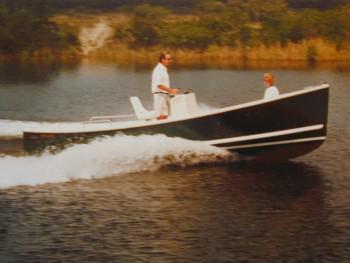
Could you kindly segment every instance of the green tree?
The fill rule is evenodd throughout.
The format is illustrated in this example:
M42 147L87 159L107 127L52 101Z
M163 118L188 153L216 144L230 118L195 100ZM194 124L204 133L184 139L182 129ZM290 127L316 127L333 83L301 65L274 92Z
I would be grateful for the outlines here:
M293 8L316 8L325 9L337 7L337 6L346 4L350 2L349 0L287 0L289 6Z
M197 21L198 22L185 22L177 23L176 26L169 24L163 28L160 35L162 42L164 46L178 47L191 48L195 48L200 49L208 47L212 42L213 40L211 36L211 33L207 27L202 23Z
M72 32L64 32L60 31L56 24L50 21L49 8L45 5L45 1L41 0L26 0L29 2L23 1L10 2L5 5L0 5L0 21L1 25L0 30L0 52L11 53L16 53L23 50L32 51L39 48L45 47L60 48L72 44L77 44L77 40ZM30 7L26 5L30 3Z
M130 27L130 31L134 39L133 43L135 46L139 45L146 46L150 46L159 43L159 34L160 28L163 24L165 19L169 13L167 9L163 7L153 7L149 5L142 5L134 8L134 15Z
M341 12L331 10L333 11L327 11L323 17L321 26L321 33L324 38L334 43L338 49L342 48L343 44L348 40L350 25L348 17L348 14L342 14Z

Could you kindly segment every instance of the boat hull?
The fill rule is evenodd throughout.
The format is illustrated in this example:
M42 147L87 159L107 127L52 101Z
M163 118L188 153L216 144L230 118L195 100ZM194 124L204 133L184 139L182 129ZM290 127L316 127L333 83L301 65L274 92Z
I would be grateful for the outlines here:
M48 145L55 144L84 142L97 136L106 135L110 136L119 133L129 135L152 134L165 134L170 137L178 137L201 141L235 152L248 159L289 159L309 152L320 146L326 138L329 91L329 85L315 87L284 95L270 101L262 100L213 111L206 114L199 114L180 119L161 121L146 121L139 125L130 125L125 127L111 128L100 130L62 131L23 131L24 148L29 150Z

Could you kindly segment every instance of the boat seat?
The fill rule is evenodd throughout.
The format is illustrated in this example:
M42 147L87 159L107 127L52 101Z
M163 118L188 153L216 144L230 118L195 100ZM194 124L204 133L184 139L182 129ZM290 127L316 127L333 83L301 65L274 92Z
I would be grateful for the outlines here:
M156 118L156 114L155 111L149 111L144 108L140 100L137 96L134 96L129 98L134 110L137 119L142 120L148 120Z

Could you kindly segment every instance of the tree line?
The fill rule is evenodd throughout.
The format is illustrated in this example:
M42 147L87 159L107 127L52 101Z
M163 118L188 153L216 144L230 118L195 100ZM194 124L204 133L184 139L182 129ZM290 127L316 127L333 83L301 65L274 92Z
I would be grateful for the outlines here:
M0 52L9 54L24 51L33 51L41 48L62 49L68 46L79 44L75 34L66 29L60 28L54 22L50 21L50 18L53 13L53 11L46 0L0 0Z
M210 46L251 47L261 44L268 45L280 44L285 45L290 42L296 43L308 39L321 38L332 43L339 49L347 45L350 39L350 22L348 18L350 13L350 5L343 5L337 8L327 9L291 9L285 0L270 0L230 1L206 0L199 3L187 19L169 19L173 13L171 9L162 6L140 5L132 9L130 22L118 28L116 34L116 38L132 47L157 45L180 48L195 48L204 49ZM294 3L296 5L299 1L289 1Z
M115 39L127 45L131 48L142 47L161 46L175 48L203 49L222 46L247 48L262 44L267 45L295 43L308 39L322 38L332 43L339 49L347 45L350 38L350 0L200 0L56 0L0 0L0 53L14 53L26 50L30 51L47 47L55 49L62 49L74 45L79 46L77 33L68 28L60 27L50 19L55 13L63 10L80 9L97 11L114 10L128 14L130 19L116 28Z
M207 0L138 0L48 0L49 5L57 9L98 9L102 10L111 9L118 9L124 7L133 7L144 4L156 5L165 7L176 11L177 10L183 11L184 10L188 10L189 12L194 8L204 3L215 2L220 2L226 4L231 4L235 3L244 2L243 0L213 0L215 1ZM321 9L332 8L336 6L345 4L350 2L347 0L285 0L289 7L294 8L319 8ZM253 2L256 0L245 1L248 2ZM264 1L269 3L269 0Z

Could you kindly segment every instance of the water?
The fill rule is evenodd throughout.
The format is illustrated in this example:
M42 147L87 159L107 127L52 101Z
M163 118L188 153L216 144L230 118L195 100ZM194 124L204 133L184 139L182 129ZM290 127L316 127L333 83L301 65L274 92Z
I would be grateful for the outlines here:
M175 68L171 72L171 79L175 86L194 90L203 109L220 107L259 99L263 93L261 78L264 72L271 71L277 76L280 91L286 92L326 82L332 86L331 90L328 135L326 143L315 152L286 163L272 165L241 163L221 150L201 143L158 135L128 136L120 135L110 138L100 138L88 144L75 145L55 154L48 152L38 155L29 155L22 152L19 138L23 127L43 125L56 125L50 122L83 120L95 115L131 114L132 110L127 97L138 95L146 107L151 108L152 103L149 87L151 67L122 67L111 63L95 64L86 62L80 65L29 65L9 64L0 66L0 221L0 262L348 262L350 258L350 165L348 161L350 154L350 117L348 84L350 80L350 70L346 67L289 68L266 66L262 68L212 67Z

